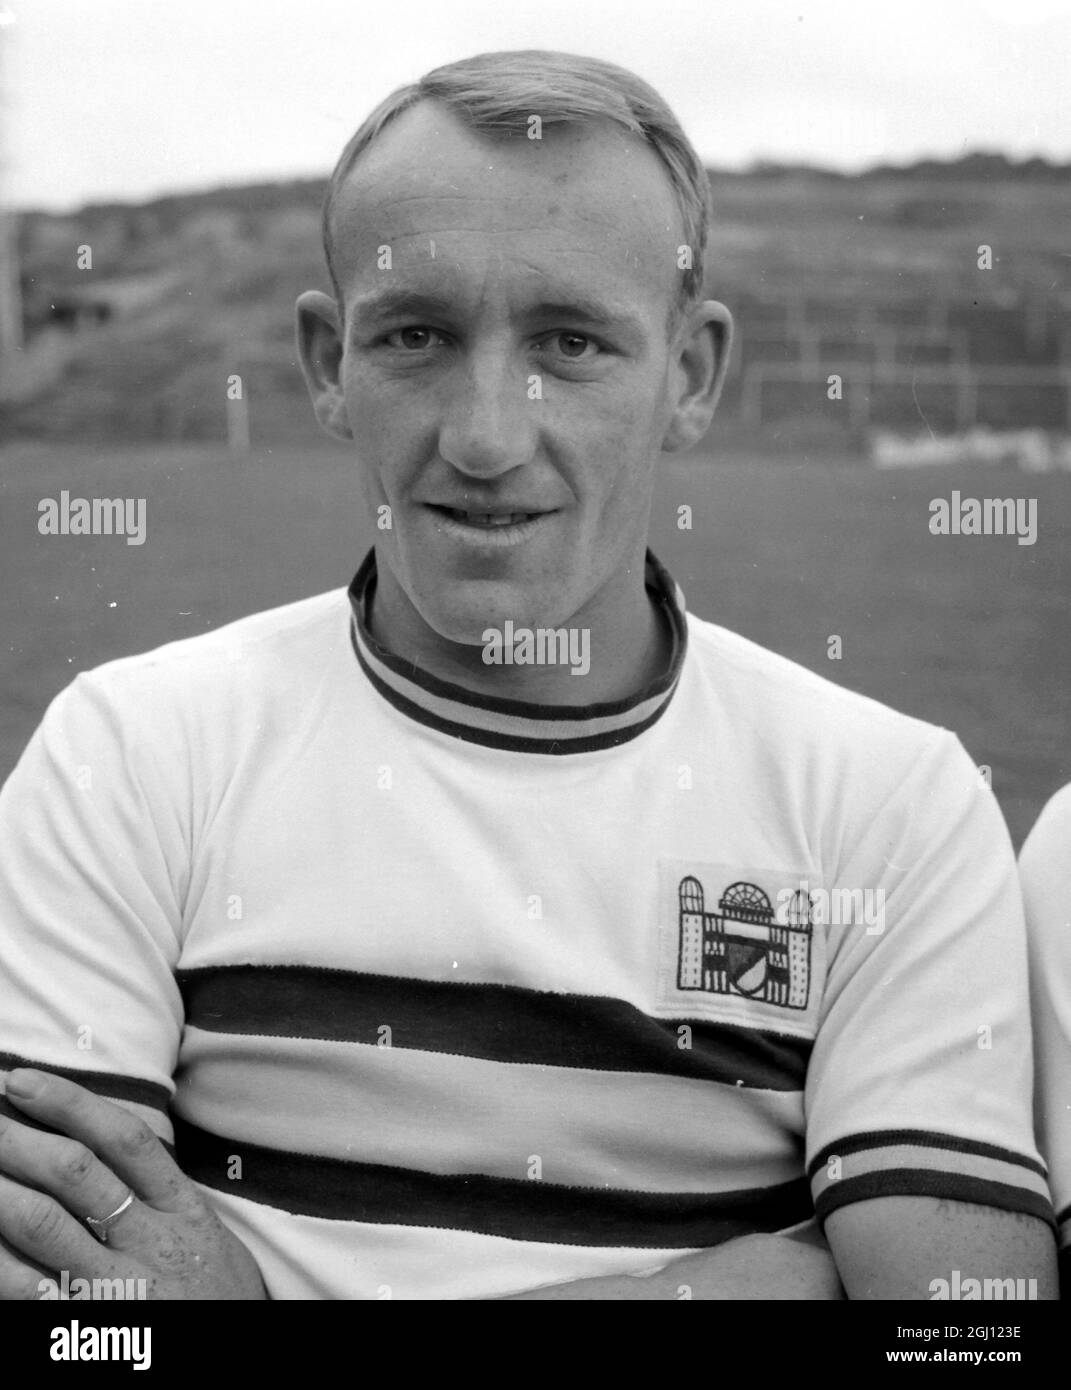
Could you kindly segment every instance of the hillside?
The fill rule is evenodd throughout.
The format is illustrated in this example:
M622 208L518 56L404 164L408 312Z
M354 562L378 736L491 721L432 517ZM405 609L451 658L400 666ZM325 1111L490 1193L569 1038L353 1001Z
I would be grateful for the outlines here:
M790 378L806 369L883 362L916 368L968 362L977 367L1011 364L1051 371L1068 360L1067 325L1071 291L1071 169L978 153L952 164L881 169L852 177L811 169L766 164L749 173L711 172L716 214L708 273L709 289L732 306L743 329L725 412L747 431L777 413L826 429L811 373L799 389ZM19 231L27 344L0 384L0 439L221 440L226 432L225 379L237 371L246 383L253 437L259 441L308 439L315 431L293 355L292 303L302 289L327 286L319 240L320 180L173 195L140 205L98 204L68 215L24 213ZM1068 407L1064 390L1042 386L1015 391L1006 422L1061 427ZM918 391L896 391L891 377L887 392L869 388L867 419L918 420ZM741 372L762 363L764 395L756 414L753 385L743 392ZM978 270L978 246L992 246L993 269ZM78 247L92 247L92 269L77 268ZM943 419L941 401L934 401L925 418Z

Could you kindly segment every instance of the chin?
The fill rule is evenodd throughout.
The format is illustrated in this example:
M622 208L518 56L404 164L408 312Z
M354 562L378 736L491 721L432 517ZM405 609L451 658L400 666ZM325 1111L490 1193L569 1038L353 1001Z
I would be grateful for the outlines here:
M550 593L533 593L529 588L509 583L467 580L441 584L424 596L420 609L425 621L445 640L464 645L483 646L487 628L502 630L508 619L515 627L555 627L565 625L568 619L561 614L562 594L559 588Z

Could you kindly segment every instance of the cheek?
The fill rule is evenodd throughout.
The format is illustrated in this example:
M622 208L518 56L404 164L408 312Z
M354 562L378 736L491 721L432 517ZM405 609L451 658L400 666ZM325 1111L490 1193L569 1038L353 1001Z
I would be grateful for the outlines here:
M411 401L399 400L397 395L357 373L352 373L345 379L344 396L349 421L355 437L388 443L392 437L402 431L412 416Z
M547 382L545 398L530 408L538 413L541 452L570 475L578 469L577 490L604 496L607 507L627 510L634 487L648 475L662 435L659 414L662 397L659 384L644 372L585 389L575 383ZM348 419L366 486L379 496L397 492L436 454L441 412L438 393L418 391L397 383L386 384L357 367L344 374L344 392Z
M427 457L428 441L435 438L434 427L424 417L427 413L413 394L392 393L376 387L354 375L346 382L344 392L347 417L365 485L389 492L393 490Z
M654 440L660 437L655 416L655 404L652 400L629 393L623 393L611 402L604 403L599 410L572 417L566 426L577 459L581 460L588 475L604 493L613 493L617 501L626 501L629 487L650 472L657 449Z
M628 454L642 453L657 430L665 399L665 383L646 365L623 370L613 380L598 388L590 399L581 393L576 400L577 411L588 416L587 428L608 440L612 439L617 447L624 447Z

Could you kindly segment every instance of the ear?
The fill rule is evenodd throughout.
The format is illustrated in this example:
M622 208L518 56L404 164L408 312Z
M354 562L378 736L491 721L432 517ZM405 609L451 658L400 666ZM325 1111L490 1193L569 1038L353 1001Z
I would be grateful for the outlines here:
M319 291L309 291L300 295L296 303L297 323L297 345L301 366L317 420L323 429L338 440L351 440L352 434L346 413L341 378L343 343L338 308L334 299Z
M662 444L664 452L676 452L687 448L699 441L709 428L725 379L730 358L733 333L733 321L729 310L718 301L708 300L695 306L678 331L676 351L677 359L672 376L677 398L670 403L672 412Z

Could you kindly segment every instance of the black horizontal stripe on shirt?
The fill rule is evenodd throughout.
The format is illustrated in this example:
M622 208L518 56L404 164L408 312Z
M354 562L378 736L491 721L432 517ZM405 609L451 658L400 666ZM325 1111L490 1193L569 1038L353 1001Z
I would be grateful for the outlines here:
M921 1196L962 1202L1033 1215L1055 1230L1055 1220L1051 1204L1046 1198L1032 1190L1005 1183L958 1173L904 1167L879 1170L833 1182L818 1196L815 1207L819 1222L824 1223L834 1210L854 1202L889 1196Z
M750 1232L774 1231L810 1219L814 1211L805 1178L769 1187L717 1193L642 1192L611 1188L571 1186L469 1173L439 1174L388 1165L350 1161L282 1151L212 1134L174 1115L177 1162L191 1178L207 1187L294 1214L333 1220L452 1229L531 1242L675 1249L708 1247ZM240 1176L233 1164L241 1159Z
M987 1143L940 1132L904 1129L900 1130L875 1131L856 1134L825 1146L812 1160L808 1167L808 1176L813 1178L831 1157L842 1157L855 1153L901 1146L913 1146L964 1153L1020 1166L1046 1179L1047 1173L1044 1165L1025 1155Z
M242 965L177 971L189 1025L212 1032L376 1044L381 1026L390 1025L392 1046L497 1061L605 1071L670 1075L780 1091L802 1090L812 1043L790 1036L702 1020L653 1018L626 1001L606 997L538 991L510 985L428 980L304 966L264 966ZM690 1029L690 1047L681 1046L681 1027Z
M164 1085L128 1075L63 1067L15 1054L0 1051L0 1072L21 1068L30 1068L65 1078L104 1098L135 1103L166 1113L171 1103L171 1092Z

